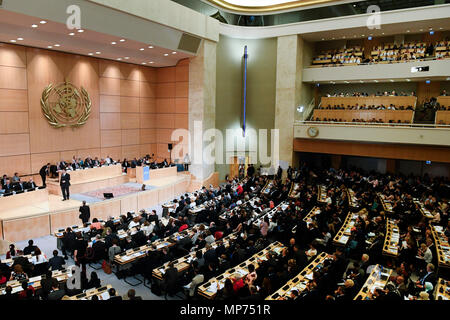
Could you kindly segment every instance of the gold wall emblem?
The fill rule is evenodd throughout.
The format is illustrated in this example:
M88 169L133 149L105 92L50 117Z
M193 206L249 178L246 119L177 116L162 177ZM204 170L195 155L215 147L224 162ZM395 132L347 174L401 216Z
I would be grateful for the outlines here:
M82 86L80 90L66 80L65 82L54 87L53 84L48 85L43 91L41 99L41 106L43 113L50 125L56 128L69 127L79 127L85 124L90 116L92 104L88 93Z

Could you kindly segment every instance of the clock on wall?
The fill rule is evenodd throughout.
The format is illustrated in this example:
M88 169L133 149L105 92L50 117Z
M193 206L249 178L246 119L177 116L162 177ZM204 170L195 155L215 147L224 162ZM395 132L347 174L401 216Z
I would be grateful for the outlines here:
M311 127L307 129L307 132L308 136L312 138L317 137L319 133L319 129L315 127Z

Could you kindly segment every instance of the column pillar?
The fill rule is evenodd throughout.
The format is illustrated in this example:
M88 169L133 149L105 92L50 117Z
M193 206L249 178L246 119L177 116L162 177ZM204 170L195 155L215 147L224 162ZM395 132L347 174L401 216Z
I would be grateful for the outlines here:
M209 177L215 170L215 165L205 163L203 157L203 150L208 143L203 142L203 133L209 129L215 128L216 89L216 43L208 40L203 40L196 57L191 59L189 67L189 124L190 140L189 153L191 161L190 172L194 175L197 180L203 180Z
M279 159L287 162L291 165L295 165L298 159L294 159L293 142L294 137L293 130L296 108L301 102L302 79L303 59L303 47L304 43L302 38L296 35L278 37L277 50L276 90L275 129L279 129ZM274 165L277 165L275 158Z

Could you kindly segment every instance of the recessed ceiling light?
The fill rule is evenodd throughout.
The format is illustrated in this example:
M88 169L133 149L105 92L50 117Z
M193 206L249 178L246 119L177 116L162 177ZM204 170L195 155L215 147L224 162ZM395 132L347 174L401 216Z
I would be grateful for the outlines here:
M441 27L438 29L443 30L443 28Z
M347 36L343 36L343 39L347 38L345 37Z
M424 30L422 29L418 30L422 32Z
M101 54L101 52L97 51L96 54Z
M145 49L144 48L140 48L140 51L144 51Z
M165 53L167 54L164 54L164 56L168 56L170 54Z
M127 40L123 39L118 40L121 42L125 42Z
M360 80L360 83L364 83L364 81Z
M88 55L93 55L93 53L88 53Z
M44 20L40 21L40 24L44 24L48 23Z
M148 48L153 49L155 47L151 46L148 46Z
M354 35L355 38L358 36Z
M146 65L146 62L141 63L144 65Z
M60 47L60 44L56 44L53 46L57 47Z
M113 45L115 45L117 43L114 41L110 43Z
M122 60L122 58L117 58L117 60Z
M392 80L391 78L390 82L394 82L393 78Z
M20 37L16 39L18 40L19 41L25 40L24 39Z
M13 39L14 40L11 40L9 41L15 43L17 41Z
M411 31L409 30L405 31L408 33Z
M79 33L83 33L85 31L83 29L79 29L78 31Z
M386 33L382 32L382 36L383 35Z
M39 26L36 24L32 24L31 26L32 28L36 28Z
M154 64L154 62L152 61L150 61L150 64Z
M322 38L322 41L326 39Z
M360 36L364 37L366 35L363 34Z
M178 53L174 51L173 53L172 51L172 54L176 54Z
M375 80L373 81L378 83L378 80Z
M334 36L332 39L333 40L335 40Z
M50 49L54 47L50 45L47 47L50 48Z
M128 57L123 57L127 60L130 58Z
M406 79L407 83L408 82L412 81L410 79Z
M73 32L69 33L69 36L74 36L75 34L76 33Z
M349 82L350 81L346 81L344 82L348 84Z

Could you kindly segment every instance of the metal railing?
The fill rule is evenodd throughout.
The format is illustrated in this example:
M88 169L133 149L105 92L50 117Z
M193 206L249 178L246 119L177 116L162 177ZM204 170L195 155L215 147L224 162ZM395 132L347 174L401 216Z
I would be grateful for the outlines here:
M426 124L404 123L389 123L367 122L346 122L324 121L312 121L308 120L304 121L296 120L293 125L336 125L351 126L374 127L382 127L403 128L408 127L413 128L436 129L450 129L450 125L438 124Z
M432 57L423 58L417 59L406 60L394 61L381 61L364 63L340 64L342 63L337 64L333 63L321 64L312 64L308 67L316 67L314 68L323 67L325 68L330 67L330 68L337 67L353 66L370 65L388 64L405 63L418 62L425 61L446 60L450 60L449 58L442 58L438 59L434 56ZM319 61L317 60L312 60L315 61Z

